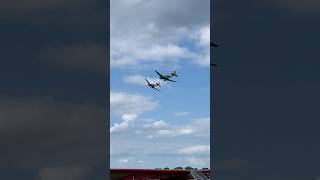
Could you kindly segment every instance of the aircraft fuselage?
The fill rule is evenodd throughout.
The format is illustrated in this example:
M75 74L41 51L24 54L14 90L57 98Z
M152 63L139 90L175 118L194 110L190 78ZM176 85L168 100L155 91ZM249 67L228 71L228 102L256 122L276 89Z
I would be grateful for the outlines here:
M168 80L173 76L170 75L166 75L162 77L159 78L164 80Z

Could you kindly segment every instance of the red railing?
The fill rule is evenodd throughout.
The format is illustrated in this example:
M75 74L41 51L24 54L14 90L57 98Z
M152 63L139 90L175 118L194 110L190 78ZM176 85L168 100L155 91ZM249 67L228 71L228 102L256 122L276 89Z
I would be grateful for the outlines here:
M169 180L173 179L178 180L187 180L191 179L190 172L190 170L175 170L173 169L169 170L161 169L111 169L111 179L114 180ZM208 173L210 177L210 170L203 170L202 172L207 175Z

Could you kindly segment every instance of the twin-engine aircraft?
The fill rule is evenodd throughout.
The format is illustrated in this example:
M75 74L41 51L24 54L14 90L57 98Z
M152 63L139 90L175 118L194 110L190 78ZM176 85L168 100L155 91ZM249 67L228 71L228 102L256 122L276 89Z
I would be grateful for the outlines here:
M160 84L160 82L154 84L149 82L146 78L145 79L148 84L148 86L156 90L161 91L155 87L158 87L156 86L161 87Z
M159 75L159 79L163 79L161 80L166 81L178 82L170 79L170 78L174 76L176 76L177 78L178 74L177 76L176 71L173 71L172 73L165 75L163 75L157 71L154 71Z
M155 70L156 73L158 74L159 78L160 79L164 81L167 81L178 82L171 79L169 79L175 76L177 77L178 76L176 72L176 71L171 72L173 73L168 74L164 74L164 75ZM155 87L157 87L157 86L161 87L160 84L160 83L153 84L151 83L146 79L145 79L147 82L149 87L150 87L159 91L161 91ZM210 46L213 47L218 47L220 46L215 43L211 42L210 41ZM209 64L215 67L218 67L218 65L216 64L211 63Z

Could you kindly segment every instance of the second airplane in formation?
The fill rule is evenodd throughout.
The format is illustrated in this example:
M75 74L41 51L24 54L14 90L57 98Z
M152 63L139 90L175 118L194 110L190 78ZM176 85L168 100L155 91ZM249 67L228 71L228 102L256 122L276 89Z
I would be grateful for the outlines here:
M170 74L166 75L163 75L157 71L154 71L160 76L158 77L164 81L169 81L176 82L176 81L169 79L174 76L178 76L176 73L176 71L174 71Z
M167 81L178 82L170 79L171 78L174 76L178 77L176 76L178 76L176 72L177 71L173 71L172 73L164 75L155 70L156 73L158 74L159 78L160 79L164 81ZM155 84L151 83L145 78L145 79L147 82L149 87L150 87L156 90L161 91L155 87L157 87L157 86L161 87L160 84L160 82L156 83Z
M148 86L156 90L160 91L160 90L156 88L157 86L161 87L160 84L160 82L154 84L149 82L146 78L145 79L148 84Z

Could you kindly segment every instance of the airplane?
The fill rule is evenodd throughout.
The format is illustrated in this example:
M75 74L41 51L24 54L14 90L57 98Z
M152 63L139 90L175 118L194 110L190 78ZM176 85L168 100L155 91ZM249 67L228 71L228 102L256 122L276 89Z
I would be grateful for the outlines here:
M220 47L218 45L212 42L210 42L210 46L216 47Z
M167 75L163 75L157 71L154 71L160 76L158 77L164 81L169 81L176 82L176 81L169 79L174 76L178 76L176 73L176 71L173 71L171 74Z
M150 87L156 90L161 91L155 87L157 87L157 86L161 87L160 84L160 82L154 84L150 83L145 77L145 79L147 82L149 87Z

